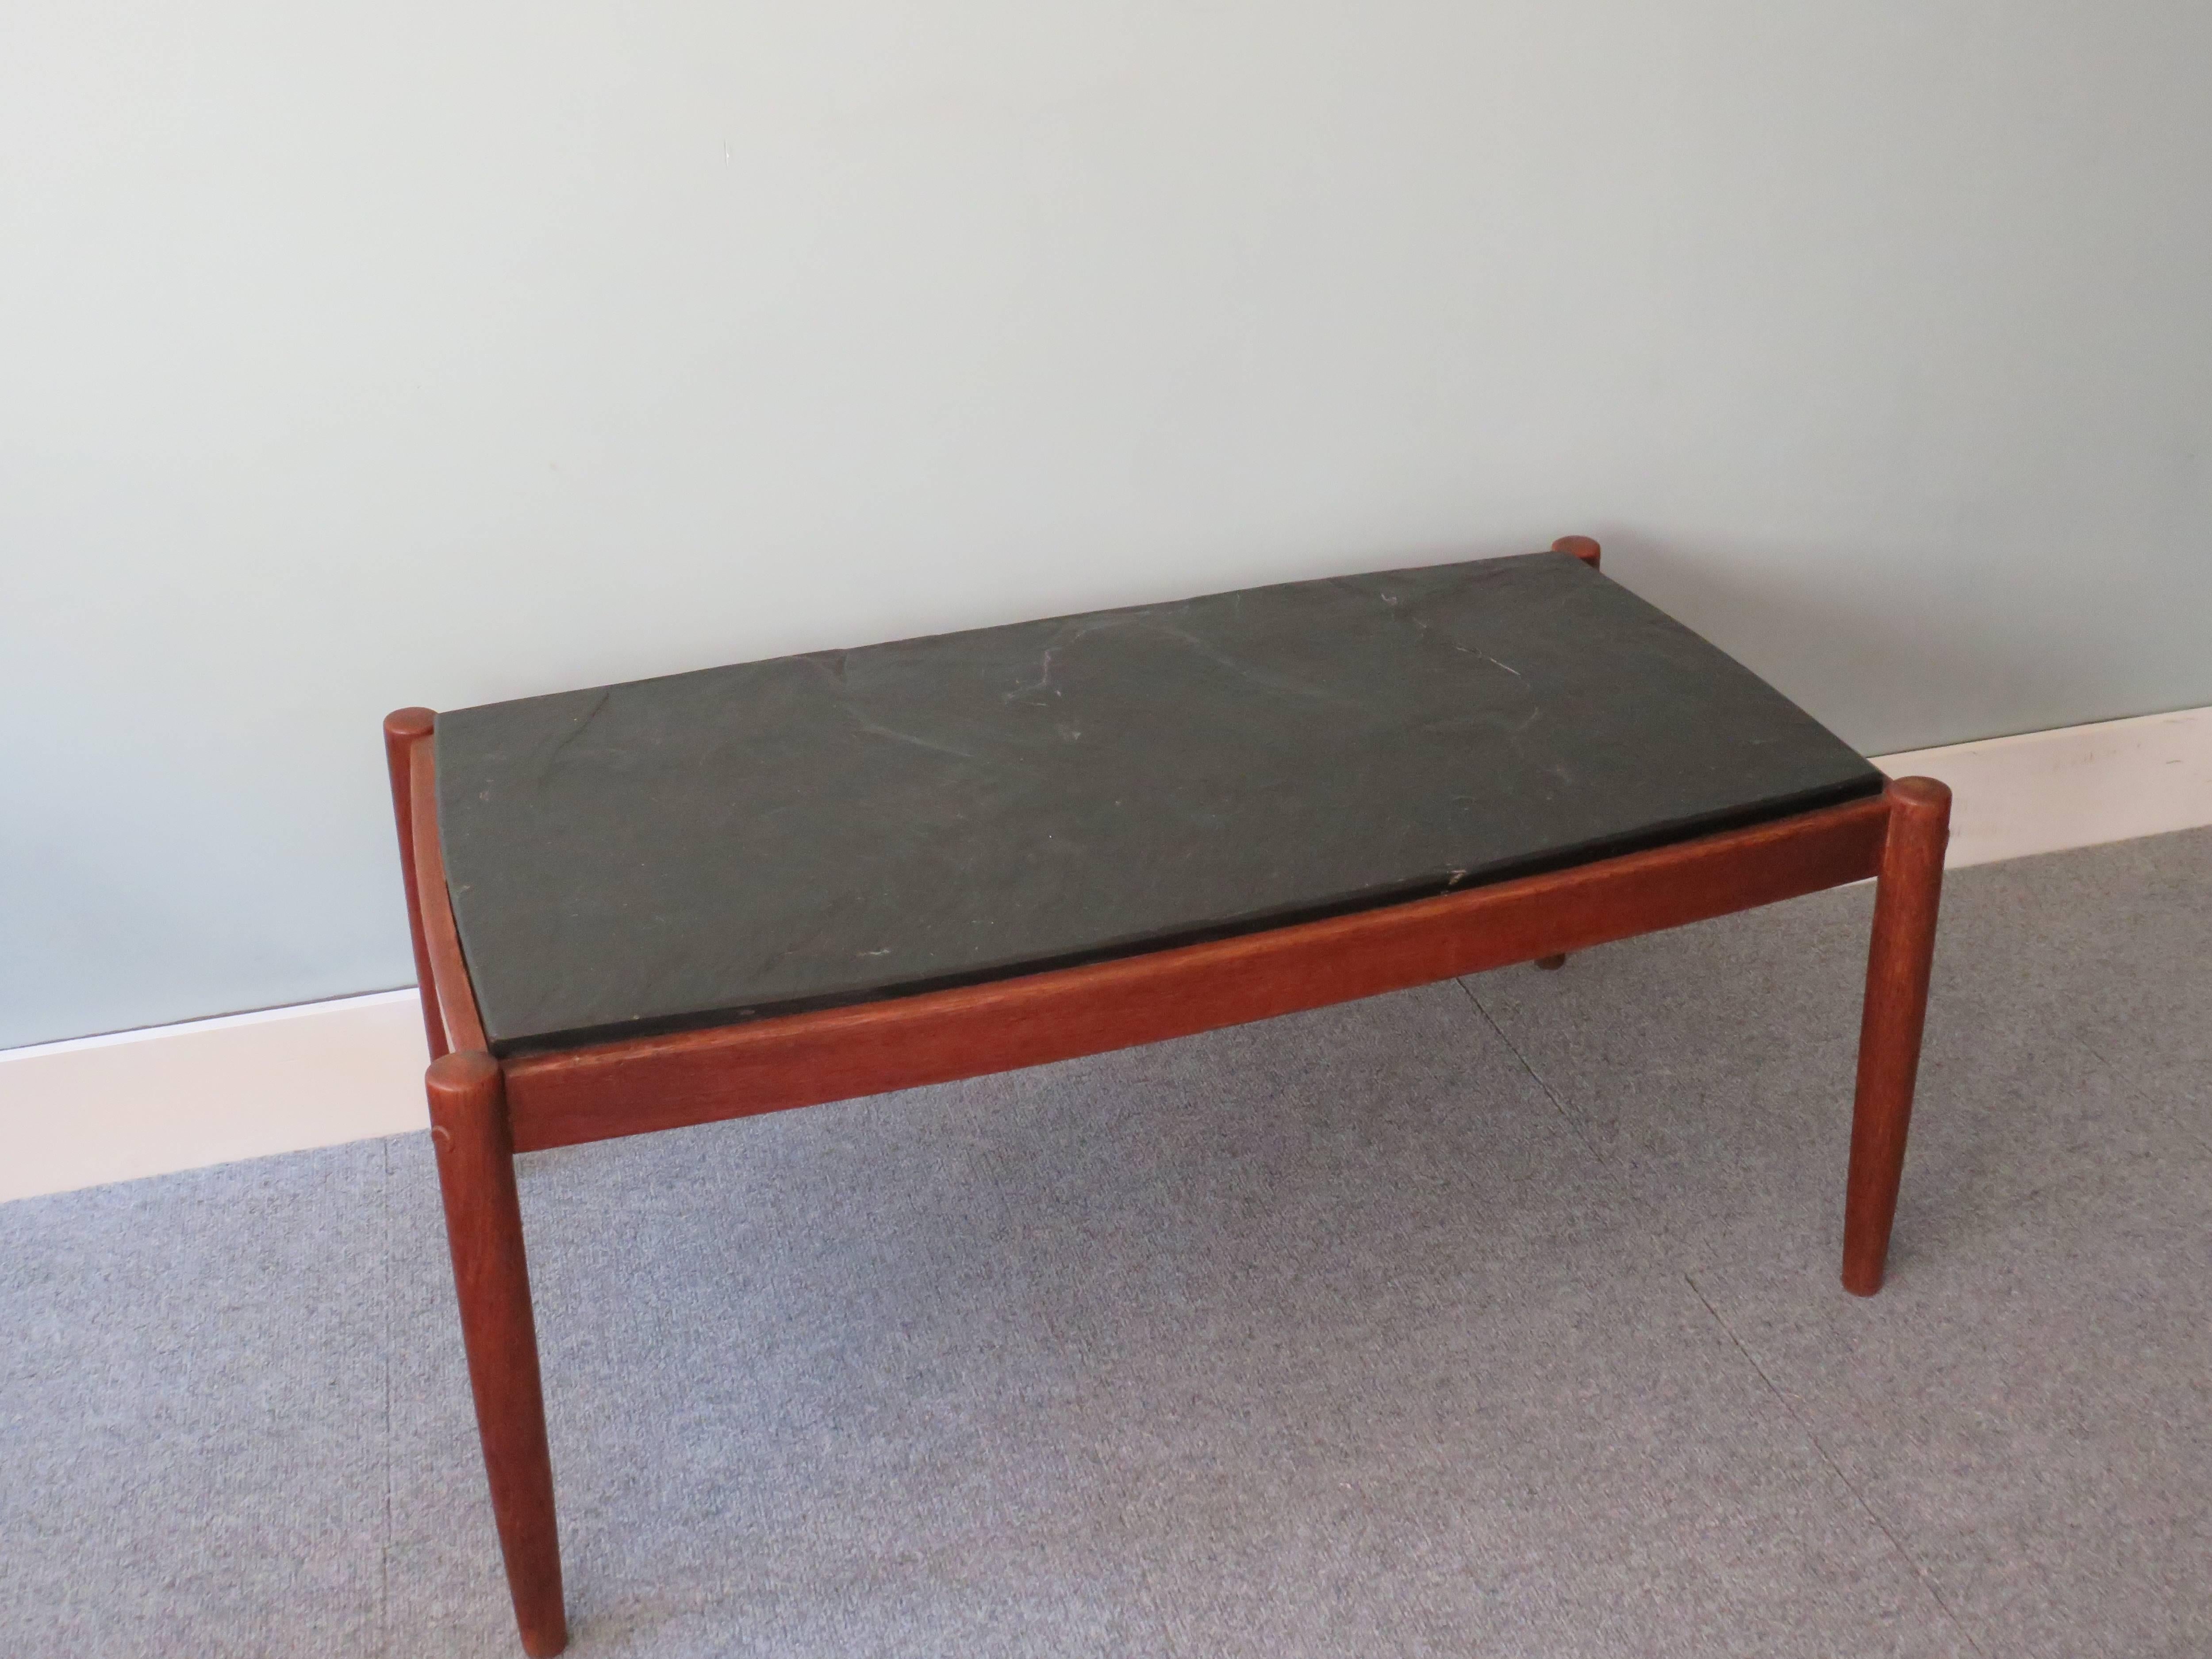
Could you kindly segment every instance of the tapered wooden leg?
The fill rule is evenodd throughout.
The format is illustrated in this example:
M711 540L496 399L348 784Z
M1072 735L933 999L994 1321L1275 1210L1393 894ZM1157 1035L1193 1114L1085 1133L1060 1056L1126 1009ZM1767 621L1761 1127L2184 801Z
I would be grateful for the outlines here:
M1900 1180L1922 1044L1951 799L1948 787L1930 778L1913 777L1892 781L1886 791L1891 811L1879 873L1863 1020L1848 1180L1842 1281L1850 1292L1869 1297L1881 1289Z
M397 827L402 873L429 1054L434 1061L449 1049L438 1007L422 918L416 862L412 803L412 753L415 744L430 739L434 728L434 714L418 706L394 711L385 719L384 728L389 778Z
M498 1533L525 1651L538 1659L562 1652L567 1636L556 1516L532 1310L514 1169L512 1137L500 1067L491 1055L460 1051L435 1060L427 1074L430 1113L472 1390Z

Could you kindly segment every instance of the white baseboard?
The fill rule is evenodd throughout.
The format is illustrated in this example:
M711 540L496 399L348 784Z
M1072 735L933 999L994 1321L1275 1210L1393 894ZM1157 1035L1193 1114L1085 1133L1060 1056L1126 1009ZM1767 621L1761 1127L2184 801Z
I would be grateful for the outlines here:
M1949 784L1954 793L1952 836L1946 866L1954 868L2212 824L2212 708L2201 708L1989 739L1878 757L1875 763L1893 777L1924 774Z
M0 1201L422 1128L427 1121L421 1079L427 1054L416 994L411 988L0 1052ZM2053 730L1876 758L1891 776L1925 774L1950 783L1955 794L1949 863L1954 867L2212 824L2212 707Z
M0 1051L0 1201L423 1128L428 1121L422 1079L428 1054L416 992L410 988Z

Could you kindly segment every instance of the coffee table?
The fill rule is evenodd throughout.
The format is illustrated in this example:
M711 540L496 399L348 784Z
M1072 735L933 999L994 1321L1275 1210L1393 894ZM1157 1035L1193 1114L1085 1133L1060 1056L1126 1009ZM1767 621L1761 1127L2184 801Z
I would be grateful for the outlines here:
M1570 536L1547 552L1311 581L707 671L444 713L404 708L386 720L386 746L429 1052L427 1090L470 1373L497 1528L526 1651L556 1654L568 1639L536 1338L513 1161L514 1154L945 1081L1135 1045L1523 962L1556 969L1570 952L1872 877L1877 883L1846 1193L1843 1284L1863 1296L1881 1287L1914 1091L1950 806L1943 784L1884 776L1751 672L1600 572L1596 543Z

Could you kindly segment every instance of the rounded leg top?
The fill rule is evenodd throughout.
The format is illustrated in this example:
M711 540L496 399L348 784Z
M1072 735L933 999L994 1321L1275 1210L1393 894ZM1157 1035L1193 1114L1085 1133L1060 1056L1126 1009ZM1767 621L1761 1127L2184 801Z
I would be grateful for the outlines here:
M1909 820L1923 821L1935 818L1948 826L1954 793L1947 784L1930 777L1915 775L1889 781L1884 792L1891 805L1893 811L1904 813Z
M384 730L388 739L411 739L429 735L434 728L435 713L427 708L410 707L392 711L384 720Z

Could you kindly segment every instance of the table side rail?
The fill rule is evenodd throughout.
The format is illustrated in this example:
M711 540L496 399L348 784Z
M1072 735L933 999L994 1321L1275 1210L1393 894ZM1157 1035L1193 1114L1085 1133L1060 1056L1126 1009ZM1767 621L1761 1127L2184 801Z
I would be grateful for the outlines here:
M1876 875L1891 808L1877 796L1773 822L1479 889L1211 942L936 993L511 1060L504 1063L516 1151L539 1150L951 1081L1158 1041L1428 983L1736 912Z
M437 807L434 736L427 735L415 741L410 758L413 845L425 950L429 962L434 997L450 1048L457 1053L489 1048L455 921L443 863Z

